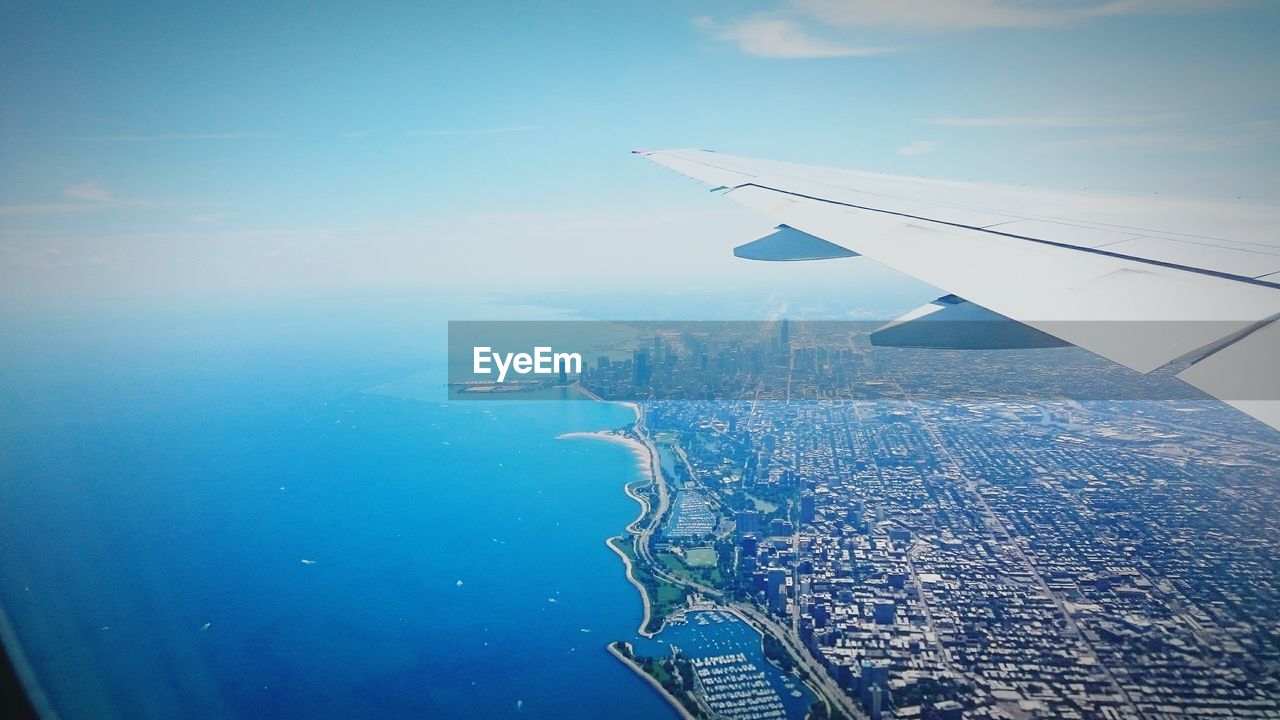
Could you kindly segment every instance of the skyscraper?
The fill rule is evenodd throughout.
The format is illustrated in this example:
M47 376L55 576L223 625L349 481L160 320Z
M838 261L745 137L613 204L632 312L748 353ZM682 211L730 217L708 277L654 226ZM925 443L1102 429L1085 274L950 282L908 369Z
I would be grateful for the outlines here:
M785 569L777 567L770 567L767 573L767 591L766 595L769 608L778 613L786 609L786 581L787 573Z
M651 375L651 371L648 354L642 350L636 350L633 355L633 384L638 387L648 386Z
M873 619L876 624L887 625L893 624L896 616L896 603L891 600L877 600L873 606Z
M811 522L815 519L816 513L816 507L815 496L811 493L806 492L801 495L800 500L800 518L801 522Z

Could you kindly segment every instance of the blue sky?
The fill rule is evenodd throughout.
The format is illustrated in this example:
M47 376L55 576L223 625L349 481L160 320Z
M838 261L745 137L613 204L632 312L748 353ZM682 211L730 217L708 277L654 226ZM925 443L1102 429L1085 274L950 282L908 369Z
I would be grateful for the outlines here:
M1023 1L979 0L778 0L748 3L388 3L362 8L349 4L78 4L10 2L0 12L0 281L8 298L212 295L260 291L430 287L471 289L591 289L638 278L656 287L888 278L831 267L761 268L731 259L729 249L767 230L768 222L626 153L636 147L702 147L749 155L895 173L1105 191L1199 195L1280 202L1280 54L1275 48L1280 10L1274 3L1209 0Z

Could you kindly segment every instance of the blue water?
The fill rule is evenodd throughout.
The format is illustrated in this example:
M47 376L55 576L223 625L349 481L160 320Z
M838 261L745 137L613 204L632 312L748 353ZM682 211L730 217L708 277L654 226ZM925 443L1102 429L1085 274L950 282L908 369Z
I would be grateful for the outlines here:
M601 441L553 439L563 432L617 427L631 421L629 410L595 403L445 403L366 392L401 392L397 380L426 371L427 396L441 370L442 324L421 307L388 307L116 313L102 312L34 321L9 319L0 341L6 352L0 363L0 599L53 706L63 718L148 717L564 717L675 718L660 697L605 651L607 641L633 638L642 608L616 557L602 542L634 518L638 508L621 490L638 472L628 449Z

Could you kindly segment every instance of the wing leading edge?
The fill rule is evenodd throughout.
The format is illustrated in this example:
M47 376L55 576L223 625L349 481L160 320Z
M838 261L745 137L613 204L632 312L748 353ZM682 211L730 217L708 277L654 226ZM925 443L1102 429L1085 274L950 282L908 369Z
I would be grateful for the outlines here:
M697 150L639 151L652 161L712 186L719 193L781 224L882 263L985 308L1144 373L1178 362L1193 362L1178 377L1280 429L1280 374L1274 370L1280 351L1280 265L1280 211L1244 205L1057 192L870 174L759 160Z

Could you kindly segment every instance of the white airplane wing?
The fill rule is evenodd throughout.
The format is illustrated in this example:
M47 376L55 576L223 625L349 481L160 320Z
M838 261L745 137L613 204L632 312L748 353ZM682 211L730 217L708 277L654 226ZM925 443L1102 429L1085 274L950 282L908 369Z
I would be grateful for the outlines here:
M775 260L819 259L861 254L951 293L934 304L938 309L966 301L1145 373L1177 363L1180 379L1280 429L1280 240L1280 210L1242 204L1048 191L873 174L753 159L699 150L635 151L661 165L712 186L713 190L780 223L778 232L739 248L739 256Z

